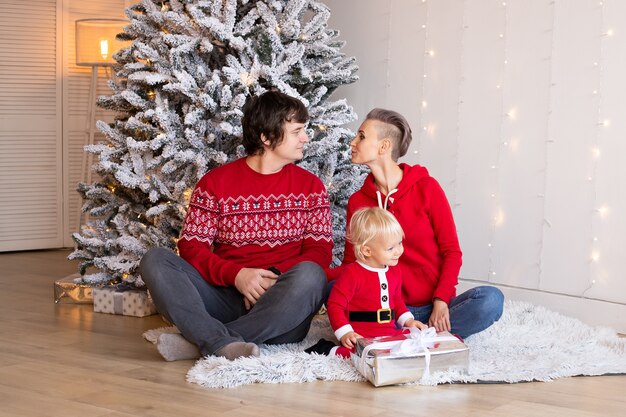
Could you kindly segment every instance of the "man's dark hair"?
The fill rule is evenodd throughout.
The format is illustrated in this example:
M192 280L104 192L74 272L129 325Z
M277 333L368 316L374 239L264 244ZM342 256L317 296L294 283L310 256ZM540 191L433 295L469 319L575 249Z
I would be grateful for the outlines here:
M283 127L285 122L305 123L309 117L307 109L301 101L278 91L268 91L258 96L250 96L243 107L242 127L243 131L243 145L248 155L263 154L264 150L261 134L269 141L269 146L272 150L282 142L284 132Z

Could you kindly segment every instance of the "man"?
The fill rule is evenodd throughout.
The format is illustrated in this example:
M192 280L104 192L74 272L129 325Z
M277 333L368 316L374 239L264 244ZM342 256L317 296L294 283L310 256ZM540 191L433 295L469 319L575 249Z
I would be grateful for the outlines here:
M301 101L275 91L268 91L260 96L249 98L243 110L243 143L248 156L211 170L197 184L192 195L178 245L180 257L167 249L159 248L148 251L140 263L140 272L150 291L159 312L176 325L182 335L164 334L159 337L157 348L166 360L193 358L199 354L222 356L229 359L259 355L258 343L288 343L300 341L307 335L311 320L323 302L326 280L323 269L330 264L332 248L332 226L327 192L318 178L293 164L303 157L303 147L309 141L305 129L308 113Z

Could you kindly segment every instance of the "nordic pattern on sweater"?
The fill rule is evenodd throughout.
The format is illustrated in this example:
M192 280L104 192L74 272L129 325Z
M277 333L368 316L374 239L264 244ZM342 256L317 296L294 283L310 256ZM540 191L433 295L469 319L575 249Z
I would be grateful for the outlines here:
M288 164L277 173L264 175L252 170L243 158L212 170L199 181L193 192L178 244L180 255L197 269L207 281L214 285L233 285L235 277L241 268L266 268L273 266L283 272L301 262L312 261L325 268L330 264L332 248L332 228L329 199L325 188L319 179L309 172L292 164Z

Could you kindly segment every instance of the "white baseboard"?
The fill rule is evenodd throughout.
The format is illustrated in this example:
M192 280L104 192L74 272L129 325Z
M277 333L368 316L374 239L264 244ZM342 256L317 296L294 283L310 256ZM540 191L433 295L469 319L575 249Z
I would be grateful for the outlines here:
M471 288L481 285L492 285L498 287L503 293L506 299L529 302L537 305L541 305L553 311L572 317L574 317L590 325L608 327L614 329L619 333L626 334L626 305L617 303L553 293L548 293L537 290L525 289L513 287L497 285L480 281L468 280L460 279L457 288L457 293L461 293Z

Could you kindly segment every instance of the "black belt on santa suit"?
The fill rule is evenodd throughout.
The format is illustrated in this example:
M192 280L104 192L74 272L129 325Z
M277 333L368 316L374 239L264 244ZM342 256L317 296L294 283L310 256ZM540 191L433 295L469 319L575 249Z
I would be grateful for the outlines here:
M390 309L380 309L376 311L349 311L349 321L354 322L368 322L389 323L395 319L395 313Z

